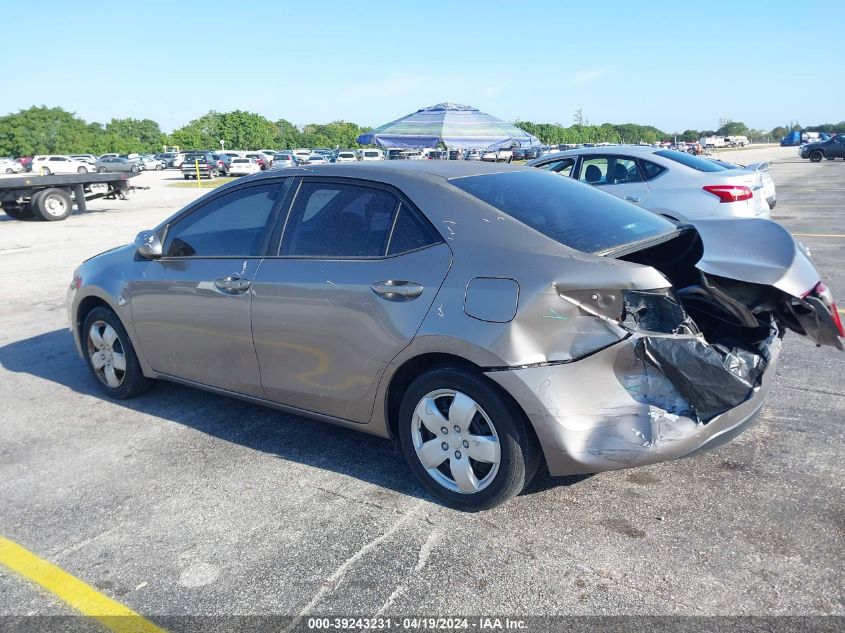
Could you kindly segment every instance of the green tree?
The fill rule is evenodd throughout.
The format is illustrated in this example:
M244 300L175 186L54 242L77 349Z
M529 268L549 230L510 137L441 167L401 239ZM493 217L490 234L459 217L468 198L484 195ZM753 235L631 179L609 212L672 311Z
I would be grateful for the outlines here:
M689 129L684 131L681 135L681 140L688 142L697 142L701 135L699 131L693 129Z
M123 118L125 119L112 119L105 127L105 132L112 137L108 140L114 144L110 151L123 154L130 153L149 153L161 151L165 138L157 122L147 119Z
M736 122L729 119L716 130L716 135L723 136L747 136L749 132L748 126L741 122Z
M280 149L293 149L301 146L300 137L300 132L294 124L284 119L281 119L275 122L276 130L276 136L274 142L274 147Z
M222 113L212 111L176 130L170 136L172 143L184 149L208 149L213 150L219 148L219 141L224 140L226 148L246 150L267 149L272 148L275 143L278 132L276 125L264 116L250 112L237 110L232 112Z
M91 134L86 122L61 108L33 107L0 118L0 155L29 156L40 154L61 154L81 152L87 152L92 140Z

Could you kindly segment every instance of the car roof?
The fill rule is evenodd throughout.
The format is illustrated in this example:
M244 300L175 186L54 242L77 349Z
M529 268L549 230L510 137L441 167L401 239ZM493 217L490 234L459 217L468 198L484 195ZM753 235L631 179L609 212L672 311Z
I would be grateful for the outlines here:
M543 156L535 161L545 161L559 156L562 157L598 154L621 154L640 157L648 156L665 149L661 147L634 145L609 145L604 146L587 147L571 149L553 153Z

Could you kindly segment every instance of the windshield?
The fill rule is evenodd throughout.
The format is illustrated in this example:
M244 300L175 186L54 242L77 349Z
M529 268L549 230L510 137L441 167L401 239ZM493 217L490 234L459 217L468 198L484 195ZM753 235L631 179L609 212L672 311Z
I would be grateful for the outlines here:
M662 217L593 187L559 175L538 170L479 175L450 179L451 184L562 244L586 253L603 253L625 245L646 240L676 231L675 225Z
M674 150L661 150L653 153L654 154L674 161L702 172L717 172L726 170L727 169L707 159L698 157L687 153Z

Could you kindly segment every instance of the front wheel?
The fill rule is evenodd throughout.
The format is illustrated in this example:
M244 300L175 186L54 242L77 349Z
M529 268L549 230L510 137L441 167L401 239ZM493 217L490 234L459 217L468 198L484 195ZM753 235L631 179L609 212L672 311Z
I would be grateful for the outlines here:
M106 167L99 167L97 170L98 173L106 173L107 171Z
M126 331L117 315L110 308L98 307L90 311L84 321L82 330L83 344L88 365L97 380L99 387L107 396L120 399L131 398L147 390L153 382L144 376L135 351Z
M140 170L139 166L136 164L134 165L132 165L130 169L132 173L138 173Z
M527 422L519 408L483 376L465 369L442 367L433 369L419 376L406 391L400 408L399 427L400 442L407 461L422 484L434 495L451 507L468 511L479 511L499 505L521 492L534 476L539 462L540 451L534 436L527 427Z
M823 156L822 152L818 151L814 151L810 154L809 158L811 162L819 162L822 160Z
M83 175L88 173L88 169L86 167L82 166L78 168L77 172L78 174Z

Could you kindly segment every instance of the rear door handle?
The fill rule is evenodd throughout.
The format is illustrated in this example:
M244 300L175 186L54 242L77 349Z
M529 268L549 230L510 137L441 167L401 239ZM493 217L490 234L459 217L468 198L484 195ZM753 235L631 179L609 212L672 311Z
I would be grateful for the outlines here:
M233 275L221 278L214 281L214 286L223 293L230 294L241 294L247 291L251 285L249 280L241 278L236 275Z
M636 196L626 196L624 199L631 202L635 203L639 203L641 200L641 198Z
M408 301L416 298L421 295L424 289L422 285L415 282L400 280L387 280L373 283L370 287L375 294L387 300L394 301Z

